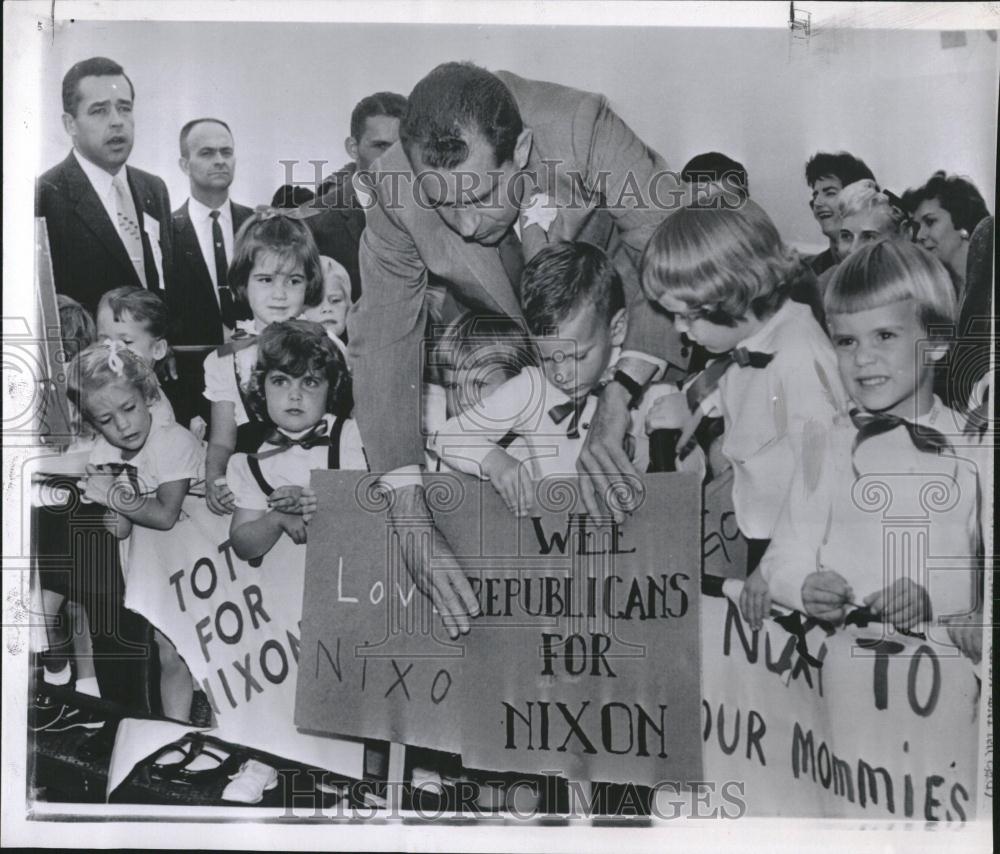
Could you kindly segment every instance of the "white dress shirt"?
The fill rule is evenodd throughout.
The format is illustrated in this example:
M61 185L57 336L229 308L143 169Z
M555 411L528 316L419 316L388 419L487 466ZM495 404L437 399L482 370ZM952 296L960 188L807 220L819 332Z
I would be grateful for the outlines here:
M219 301L218 288L212 232L212 220L210 216L212 209L191 196L188 200L188 213L195 231L201 251L212 281L217 302ZM227 264L232 262L234 247L234 234L231 202L228 198L220 208L218 219L222 233Z
M84 157L74 148L73 154L100 200L117 232L118 214L117 200L113 185L114 176ZM127 186L127 173L122 175L122 179L126 181ZM118 174L125 170L124 165Z
M930 596L934 618L967 611L974 602L975 564L979 496L988 497L979 489L977 464L961 446L940 455L919 451L902 427L868 439L852 455L852 446L858 430L844 414L827 428L815 428L797 465L788 496L759 569L776 603L804 611L801 592L806 577L820 569L838 572L852 588L854 606L898 578L909 578L924 587ZM936 398L930 412L913 421L949 435L958 416Z

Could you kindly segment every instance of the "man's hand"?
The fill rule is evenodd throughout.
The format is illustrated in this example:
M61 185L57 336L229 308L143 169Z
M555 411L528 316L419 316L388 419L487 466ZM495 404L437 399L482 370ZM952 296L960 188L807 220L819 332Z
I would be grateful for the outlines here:
M519 462L502 448L496 447L484 458L482 466L484 472L489 478L496 491L500 494L508 508L515 516L523 517L533 508L533 490L534 484L527 469L520 466Z
M931 618L931 604L926 590L908 578L900 578L890 586L868 596L864 601L873 614L881 615L884 622L889 622L900 630L907 631L913 627Z
M628 391L617 382L610 382L602 392L586 440L577 461L578 472L585 477L580 478L581 496L587 513L594 517L605 515L605 509L612 514L616 521L621 522L625 512L620 508L612 507L607 500L615 484L621 481L623 476L630 476L634 479L633 483L640 483L637 472L625 450L624 443L630 423Z
M206 484L206 502L210 510L217 515L229 515L235 510L235 497L229 488L224 476Z
M846 607L853 598L853 592L845 579L836 572L829 570L821 570L808 575L803 583L801 592L804 607L807 614L825 622L840 624L846 616Z
M390 524L400 524L398 531L405 546L403 554L407 569L419 590L431 600L440 615L450 638L456 639L470 630L470 617L479 616L479 606L474 593L443 534L437 529L426 503L423 486L411 485L396 489L389 515ZM429 528L432 542L429 549L420 548L421 531ZM424 524L415 528L412 524L415 518ZM430 554L434 555L434 568L430 563Z
M771 602L768 585L759 570L749 576L740 595L740 607L743 617L754 631L759 630L763 624L763 619L769 615Z

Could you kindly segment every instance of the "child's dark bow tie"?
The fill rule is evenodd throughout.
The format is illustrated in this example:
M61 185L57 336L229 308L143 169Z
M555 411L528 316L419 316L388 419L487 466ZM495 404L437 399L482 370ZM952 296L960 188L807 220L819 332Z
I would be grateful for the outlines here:
M248 332L243 329L237 329L233 334L229 341L219 346L216 352L219 357L233 354L250 346L256 343L257 334Z
M852 452L856 450L861 443L869 439L900 427L905 428L913 444L918 450L930 453L937 453L943 450L948 450L951 446L947 438L940 432L927 426L913 423L895 415L882 413L871 413L858 409L852 409L849 414L853 423L859 430L854 442Z
M604 384L594 388L580 400L569 400L551 407L548 411L548 416L557 426L572 415L566 434L568 438L575 439L580 438L579 427L579 421L586 406L588 398L592 395L599 396Z
M265 451L251 455L258 460L279 454L292 447L300 447L307 450L316 447L330 444L330 439L327 422L324 420L319 422L303 435L297 438L293 438L278 430L272 431L265 439L263 444L270 444L276 447Z

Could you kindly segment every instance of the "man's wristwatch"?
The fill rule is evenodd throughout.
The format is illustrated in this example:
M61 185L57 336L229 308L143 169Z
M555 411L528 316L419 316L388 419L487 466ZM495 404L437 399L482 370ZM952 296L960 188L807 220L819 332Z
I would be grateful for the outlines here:
M636 409L640 404L644 391L643 387L628 374L620 370L616 370L613 375L612 380L623 386L629 393L630 397L628 407L631 410Z

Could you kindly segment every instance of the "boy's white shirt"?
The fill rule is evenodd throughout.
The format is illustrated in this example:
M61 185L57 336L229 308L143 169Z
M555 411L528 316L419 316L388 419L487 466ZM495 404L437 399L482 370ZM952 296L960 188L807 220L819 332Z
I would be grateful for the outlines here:
M905 429L896 429L866 440L851 457L857 429L845 414L829 428L812 427L773 536L759 568L775 602L802 611L802 586L807 576L821 569L839 573L853 590L855 606L896 578L908 577L928 590L935 618L970 610L976 576L973 563L979 522L977 461L958 447L955 454L936 455L916 449ZM912 422L934 428L951 439L960 417L935 397L931 410Z
M577 423L579 438L570 438L567 434L572 421L572 414L556 425L548 414L551 408L569 402L569 397L547 380L541 368L530 366L505 382L479 404L448 420L430 432L426 446L432 455L454 469L486 479L481 466L487 455L497 447L497 442L509 432L515 433L521 438L511 446L512 455L530 465L532 477L537 480L549 475L570 475L576 473L576 461L584 442L598 402L594 394L588 395ZM636 467L644 470L649 460L643 424L648 404L632 412L632 433L637 439ZM670 389L662 386L652 386L643 398L650 401ZM613 348L605 374L611 373L620 356L619 348Z
M835 351L808 307L788 299L764 325L737 345L751 351L773 354L773 360L764 368L731 366L722 377L715 391L701 405L704 415L723 418L725 422L721 451L734 467L733 500L737 524L746 538L769 539L774 529L800 452L806 427L831 425L837 414L846 411L847 396L840 379ZM704 472L704 458L698 448L679 469ZM696 379L697 375L686 382L685 389Z

